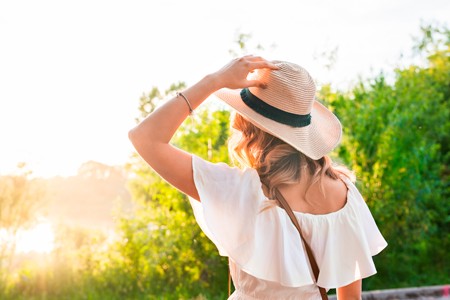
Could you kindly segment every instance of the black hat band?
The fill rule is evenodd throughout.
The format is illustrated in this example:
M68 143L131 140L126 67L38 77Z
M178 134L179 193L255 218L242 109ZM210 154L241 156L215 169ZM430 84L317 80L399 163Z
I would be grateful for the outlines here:
M302 115L290 113L279 109L268 104L256 96L251 93L248 88L243 88L240 93L241 98L246 105L259 114L267 118L280 123L294 127L304 127L310 125L311 121L311 114Z

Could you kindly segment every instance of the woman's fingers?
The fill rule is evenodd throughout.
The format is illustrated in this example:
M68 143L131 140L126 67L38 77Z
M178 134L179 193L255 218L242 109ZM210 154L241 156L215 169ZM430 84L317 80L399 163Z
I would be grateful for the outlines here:
M264 59L264 58L257 56L252 56L247 58L246 65L248 72L251 73L258 69L263 69L278 70L279 68L278 66L271 62ZM245 87L256 87L265 88L266 84L259 79L249 79L251 80L246 80Z
M267 60L259 56L247 55L238 59L237 58L238 62L244 63L246 65L252 70L261 68L278 69L278 67L274 64Z
M248 59L254 61L259 61L264 60L265 62L265 59L260 56L255 56L251 54L247 55L246 55L241 58L244 59Z
M249 62L249 69L252 71L256 69L261 69L265 68L273 70L278 70L279 68L279 67L268 61L265 60L261 61Z
M246 86L245 87L255 87L264 88L262 89L266 88L267 85L264 83L258 80L247 80Z
M238 61L244 63L250 72L256 69L268 68L269 69L275 70L279 69L276 65L259 56L248 55L241 57Z
M220 84L219 88L224 87L232 89L236 89L246 87L254 86L258 86L263 87L263 84L255 78L248 80L248 75L254 71L258 69L265 69L276 70L280 68L275 64L262 58L262 57L250 55L247 55L242 57L232 60L229 64L225 66L220 70L215 73L217 77Z

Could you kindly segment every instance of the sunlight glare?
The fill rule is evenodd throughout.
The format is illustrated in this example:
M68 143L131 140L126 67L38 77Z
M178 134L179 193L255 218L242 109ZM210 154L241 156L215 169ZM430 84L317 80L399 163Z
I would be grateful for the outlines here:
M18 232L17 237L16 251L19 253L28 253L32 252L45 253L50 253L54 248L54 242L55 238L53 230L51 224L48 222L41 222L35 226L30 229L26 230L22 230Z

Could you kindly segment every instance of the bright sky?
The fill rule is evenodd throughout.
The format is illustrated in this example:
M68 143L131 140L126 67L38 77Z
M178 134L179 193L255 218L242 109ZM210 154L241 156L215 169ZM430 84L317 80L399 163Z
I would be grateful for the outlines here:
M192 1L144 0L123 1L99 0L56 1L44 0L1 0L0 5L0 174L12 172L18 162L26 161L37 176L73 175L81 163L92 159L107 164L124 164L132 151L126 132L134 125L139 97L153 86L165 89L173 82L181 80L191 84L230 60L228 49L236 47L233 43L237 31L253 34L252 40L265 46L276 45L273 50L263 53L267 58L293 61L306 67L319 82L333 82L336 86L345 87L356 81L359 75L368 76L408 61L413 36L418 36L421 20L448 23L450 14L450 0L380 0L376 1L360 0L268 1L262 0ZM331 71L327 71L320 60L313 59L321 51L329 51L338 46L337 63ZM407 55L400 59L402 53Z

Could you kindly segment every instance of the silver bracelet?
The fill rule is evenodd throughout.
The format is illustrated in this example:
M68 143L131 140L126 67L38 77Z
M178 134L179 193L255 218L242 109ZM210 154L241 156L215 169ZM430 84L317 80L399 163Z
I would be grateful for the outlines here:
M193 111L192 107L189 101L185 95L180 92L177 92L177 97L180 96L184 99L188 106L189 110L189 114L191 114L192 116Z

